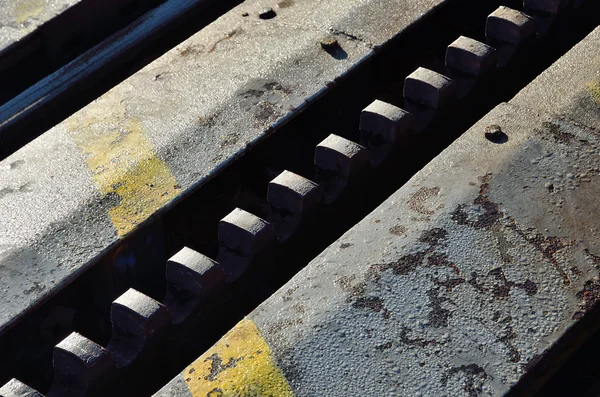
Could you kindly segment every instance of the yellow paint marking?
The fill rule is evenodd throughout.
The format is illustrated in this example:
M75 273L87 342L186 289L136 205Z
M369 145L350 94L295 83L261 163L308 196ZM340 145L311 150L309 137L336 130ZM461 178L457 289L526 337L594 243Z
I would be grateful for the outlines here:
M22 24L28 20L29 18L36 17L41 14L45 11L47 5L45 0L21 0L15 4L14 9L14 13L15 19L17 23Z
M284 375L275 363L270 349L252 320L245 319L240 322L210 349L187 368L183 373L185 381L193 397L293 397L293 393Z
M600 106L600 80L593 82L587 84L586 87L591 96L596 103Z
M116 101L113 92L107 95L78 112L67 120L66 124L74 140L86 156L86 161L96 185L104 197L114 200L115 204L109 211L109 216L119 235L123 236L149 217L164 204L180 193L180 188L169 167L155 155L152 144L148 139L139 120L127 117L121 101Z

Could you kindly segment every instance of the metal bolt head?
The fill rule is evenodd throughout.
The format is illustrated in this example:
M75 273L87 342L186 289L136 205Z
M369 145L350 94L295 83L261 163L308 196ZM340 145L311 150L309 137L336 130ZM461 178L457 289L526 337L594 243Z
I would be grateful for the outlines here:
M508 140L508 136L504 133L499 125L494 124L487 126L485 129L485 138L494 143L503 143L507 141Z

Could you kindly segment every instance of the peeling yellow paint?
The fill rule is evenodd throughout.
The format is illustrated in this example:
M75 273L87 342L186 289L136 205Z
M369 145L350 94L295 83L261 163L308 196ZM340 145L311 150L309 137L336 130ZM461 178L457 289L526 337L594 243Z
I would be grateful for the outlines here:
M127 116L121 100L110 93L76 113L67 120L66 124L75 142L85 154L87 165L91 172L93 180L102 194L117 203L109 211L109 215L119 235L123 236L149 217L164 204L180 193L180 187L168 166L156 156L152 145L145 133L141 123L137 118Z
M17 23L21 24L28 20L29 18L36 17L41 14L46 10L47 4L45 0L21 0L16 3L14 7L14 16Z
M193 397L293 397L293 393L281 370L277 367L270 349L252 320L246 318L240 322L210 349L187 368L183 372L184 379Z
M597 103L598 106L600 106L600 80L593 82L587 84L586 87L593 100Z

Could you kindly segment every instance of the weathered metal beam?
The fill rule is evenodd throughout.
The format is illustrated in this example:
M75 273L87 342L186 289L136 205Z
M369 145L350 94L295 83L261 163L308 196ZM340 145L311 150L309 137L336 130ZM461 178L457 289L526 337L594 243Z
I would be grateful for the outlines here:
M312 396L326 392L328 396L369 395L503 395L568 336L569 355L587 335L568 335L580 321L597 328L598 321L590 317L600 298L600 267L599 210L595 198L600 191L599 144L598 128L586 122L597 115L596 93L588 83L598 81L600 27L510 102L498 106L425 167L377 209L339 239L155 396L203 396L210 393L239 394L251 390L279 395ZM542 103L536 93L565 85L573 94ZM494 139L500 133L505 139Z

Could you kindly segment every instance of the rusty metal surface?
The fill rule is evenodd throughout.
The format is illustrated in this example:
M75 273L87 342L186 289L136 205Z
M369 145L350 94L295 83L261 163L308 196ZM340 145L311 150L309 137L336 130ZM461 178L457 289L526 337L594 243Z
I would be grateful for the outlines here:
M338 0L330 2L310 1L272 3L278 16L269 20L260 20L257 15L266 3L257 1L245 2L0 163L0 277L7 281L0 290L0 332L85 269L102 252L193 189L201 185L228 164L324 92L333 81L373 54L375 48L416 22L433 9L446 1L436 0L379 2ZM347 55L345 59L335 59L320 46L321 39L335 36ZM132 265L130 257L114 264L124 269Z
M239 324L253 322L296 397L326 394L330 396L369 395L492 396L506 394L571 327L586 316L599 299L600 246L597 196L600 191L600 137L597 129L586 124L600 109L555 115L568 106L568 97L557 106L538 109L539 98L524 99L529 87L511 103L501 104L476 124L379 207L316 258L309 265ZM230 365L216 367L218 376L206 378L195 370L202 368L202 356L155 396L199 396L200 384L207 390L225 383ZM578 65L577 57L587 57L598 44L599 28L545 74L550 75L562 64ZM508 139L490 141L485 134L500 128ZM540 90L545 83L561 91L561 79L533 82ZM218 344L206 354L221 351L229 357L230 353ZM247 355L231 358L234 362L254 359ZM236 334L237 325L223 340L231 340ZM212 354L213 363L221 356ZM586 99L595 98L592 90Z

